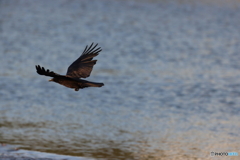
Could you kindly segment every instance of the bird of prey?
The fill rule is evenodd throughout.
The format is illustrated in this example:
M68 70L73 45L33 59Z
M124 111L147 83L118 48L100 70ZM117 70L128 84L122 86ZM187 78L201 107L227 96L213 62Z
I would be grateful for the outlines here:
M100 47L96 48L98 44L94 45L94 43L93 43L89 46L90 47L86 46L83 52L80 57L71 64L68 68L66 75L61 75L49 70L50 69L45 69L39 65L36 65L36 71L38 74L53 77L53 78L49 80L60 84L66 87L75 89L75 91L88 87L101 87L105 84L101 83L91 82L86 80L80 79L89 77L94 65L96 64L97 60L91 60L101 52L101 48Z

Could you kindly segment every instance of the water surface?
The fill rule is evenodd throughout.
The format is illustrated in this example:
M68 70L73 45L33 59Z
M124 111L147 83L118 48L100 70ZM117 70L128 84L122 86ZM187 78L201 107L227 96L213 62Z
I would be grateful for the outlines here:
M211 159L210 152L239 152L240 115L240 18L239 4L235 2L233 6L229 5L209 5L205 3L169 3L160 1L154 3L131 1L122 1L94 0L90 2L86 0L78 1L38 1L22 0L14 1L0 0L0 78L0 142L17 145L24 149L95 158L118 159L190 159L198 158ZM91 75L88 80L106 83L104 87L83 89L77 92L54 83L47 82L48 77L38 75L35 71L35 65L39 64L60 74L65 74L68 66L80 55L85 46L93 42L99 43L103 50L96 59L98 60Z

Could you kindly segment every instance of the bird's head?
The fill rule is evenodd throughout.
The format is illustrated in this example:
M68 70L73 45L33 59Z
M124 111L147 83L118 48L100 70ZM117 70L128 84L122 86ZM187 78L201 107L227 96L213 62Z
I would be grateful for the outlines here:
M54 81L53 78L49 80L49 82L53 82Z

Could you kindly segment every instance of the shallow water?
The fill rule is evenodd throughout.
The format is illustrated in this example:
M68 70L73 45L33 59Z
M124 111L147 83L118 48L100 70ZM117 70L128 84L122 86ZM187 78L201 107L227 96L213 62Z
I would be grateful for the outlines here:
M180 3L123 1L93 0L90 4L88 0L76 1L38 1L22 0L14 1L0 0L0 78L0 143L18 144L20 148L55 153L96 158L117 159L179 159L210 158L210 152L239 152L240 114L240 18L240 8L237 2L233 5L210 5L203 3ZM96 59L98 60L91 75L87 80L106 83L103 88L87 88L77 92L54 83L48 83L49 77L40 76L35 71L35 65L39 64L60 74L65 74L68 66L80 55L85 46L93 42L99 43L103 50Z

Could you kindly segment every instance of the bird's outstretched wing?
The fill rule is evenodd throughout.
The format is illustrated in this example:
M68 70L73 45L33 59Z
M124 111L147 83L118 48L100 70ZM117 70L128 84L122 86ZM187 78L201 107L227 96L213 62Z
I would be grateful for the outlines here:
M62 76L58 74L53 72L54 71L49 71L49 69L45 70L45 68L40 66L41 65L36 65L36 69L38 74L52 77L57 77Z
M86 46L81 56L76 60L68 67L67 74L68 77L77 78L85 78L90 76L92 70L94 65L95 65L97 60L91 60L96 56L97 56L100 51L101 53L101 49L100 47L96 48L98 44L97 44L93 46L94 43L93 43L89 46L90 47Z

